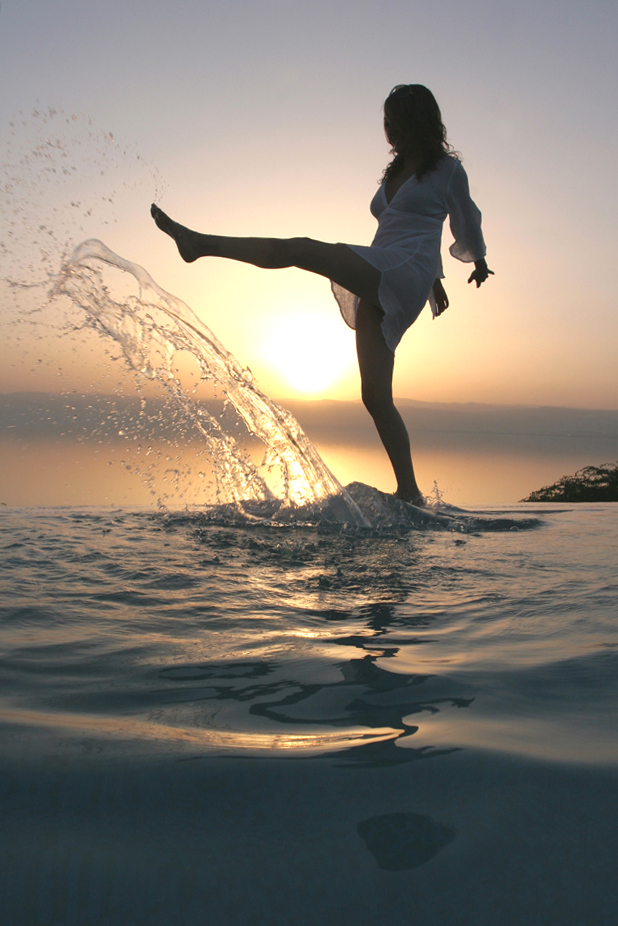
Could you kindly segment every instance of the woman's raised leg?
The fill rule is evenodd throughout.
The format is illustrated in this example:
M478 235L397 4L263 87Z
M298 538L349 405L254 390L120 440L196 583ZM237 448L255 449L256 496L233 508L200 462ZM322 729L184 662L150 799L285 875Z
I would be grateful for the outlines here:
M381 273L344 244L323 242L308 238L290 238L286 239L247 237L233 237L201 234L174 222L153 203L151 213L158 227L173 238L183 259L190 263L201 257L210 256L222 257L248 263L267 269L279 269L287 267L296 267L328 278L361 298L377 305Z
M397 482L397 497L417 505L424 505L424 499L417 484L413 469L408 432L402 419L393 402L392 387L394 356L385 342L381 327L382 312L379 306L360 299L356 322L356 343L360 371L363 403L371 415L394 470Z

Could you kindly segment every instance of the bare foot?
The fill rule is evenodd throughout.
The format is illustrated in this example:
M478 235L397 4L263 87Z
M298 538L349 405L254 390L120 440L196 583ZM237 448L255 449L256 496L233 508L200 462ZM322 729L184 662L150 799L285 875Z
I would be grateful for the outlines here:
M204 246L204 241L206 237L175 222L153 203L151 207L151 214L158 228L170 236L175 242L182 259L187 262L192 262L208 253Z
M420 492L416 495L412 496L397 491L394 496L399 499L415 506L416 507L425 507L427 503L425 498Z

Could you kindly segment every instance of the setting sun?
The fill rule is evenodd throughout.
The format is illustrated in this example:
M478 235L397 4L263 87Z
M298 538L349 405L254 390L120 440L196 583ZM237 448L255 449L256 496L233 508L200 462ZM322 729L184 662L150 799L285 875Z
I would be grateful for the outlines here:
M306 394L314 394L331 386L346 375L355 363L355 354L349 331L338 316L322 314L317 312L305 312L274 320L267 336L263 349L264 358L278 370L292 388Z

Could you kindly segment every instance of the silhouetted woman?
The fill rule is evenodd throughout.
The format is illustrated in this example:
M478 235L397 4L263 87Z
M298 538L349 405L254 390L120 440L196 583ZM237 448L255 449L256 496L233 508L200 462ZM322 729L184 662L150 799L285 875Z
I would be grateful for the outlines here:
M486 265L480 212L470 197L466 173L446 140L446 132L436 100L423 85L397 85L384 103L384 128L394 156L384 172L380 187L370 206L379 224L372 246L325 243L308 238L283 239L234 237L200 234L174 222L154 204L150 210L158 227L174 239L181 256L187 263L208 255L246 262L266 269L297 267L329 278L345 322L355 329L363 401L372 417L397 478L397 497L417 505L425 502L415 480L407 429L393 402L392 387L395 347L429 300L434 317L443 313L449 303L441 282L443 274L440 252L442 225L448 214L454 241L449 250L454 257L476 265L468 281L480 286L491 272Z

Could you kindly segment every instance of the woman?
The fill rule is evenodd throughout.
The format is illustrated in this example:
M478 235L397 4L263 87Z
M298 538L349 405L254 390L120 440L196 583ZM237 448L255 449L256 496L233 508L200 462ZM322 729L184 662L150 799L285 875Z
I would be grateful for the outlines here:
M416 482L406 427L393 402L392 387L395 348L429 299L434 317L441 315L449 305L441 280L443 275L440 254L442 225L448 213L455 242L449 252L459 260L476 263L469 280L479 287L491 273L486 264L480 213L470 197L466 173L447 142L440 111L432 93L422 85L396 85L384 103L384 127L393 155L370 207L379 227L371 247L327 243L307 238L284 239L232 237L200 234L174 222L153 203L150 211L158 227L174 239L182 258L189 263L203 256L225 257L268 269L297 267L328 278L345 320L355 331L363 401L372 417L395 472L398 498L420 506L425 502Z

